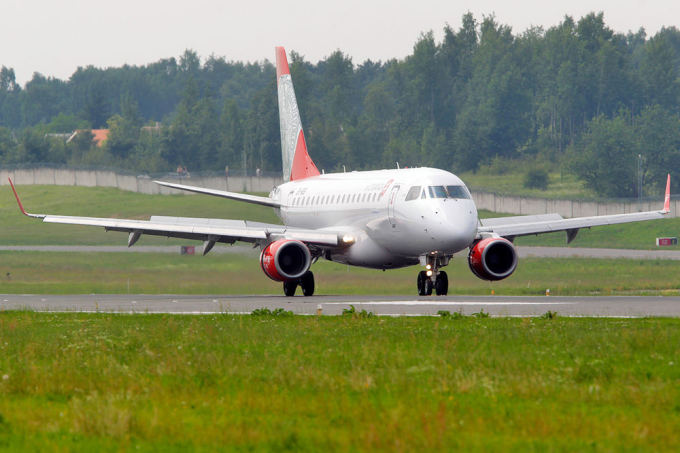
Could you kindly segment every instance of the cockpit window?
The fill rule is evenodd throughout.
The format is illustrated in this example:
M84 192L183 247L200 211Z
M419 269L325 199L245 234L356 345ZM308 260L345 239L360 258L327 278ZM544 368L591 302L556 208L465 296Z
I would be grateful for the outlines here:
M421 186L414 186L409 189L409 190L406 196L405 202L406 201L408 201L413 200L418 198L420 194Z
M448 197L458 199L470 199L470 194L464 186L457 186L451 185L447 187Z
M444 186L429 186L429 192L430 198L447 198L448 195Z

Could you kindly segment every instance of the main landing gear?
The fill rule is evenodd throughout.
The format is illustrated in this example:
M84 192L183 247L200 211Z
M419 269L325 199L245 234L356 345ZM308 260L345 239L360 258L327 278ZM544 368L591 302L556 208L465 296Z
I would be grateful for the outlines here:
M289 297L294 296L298 285L302 288L303 296L311 296L314 294L315 286L313 273L310 270L305 273L299 279L289 280L284 281L283 284L284 294Z
M421 296L430 296L435 291L436 295L441 296L448 294L448 277L446 272L438 270L438 267L448 264L448 257L441 257L439 258L435 255L428 255L426 258L426 270L418 273L417 281L418 295Z

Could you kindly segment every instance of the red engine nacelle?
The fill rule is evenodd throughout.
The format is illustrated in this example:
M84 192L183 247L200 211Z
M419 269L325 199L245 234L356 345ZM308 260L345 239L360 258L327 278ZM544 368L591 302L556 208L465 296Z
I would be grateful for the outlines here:
M511 242L502 238L486 238L479 241L471 247L468 257L468 263L471 270L476 276L482 279L492 281L501 280L510 276L515 270L517 265L518 259L515 249Z
M267 245L262 251L260 257L260 265L265 274L274 281L285 281L300 278L311 267L311 255L307 246L303 243L297 240L285 239L281 239Z

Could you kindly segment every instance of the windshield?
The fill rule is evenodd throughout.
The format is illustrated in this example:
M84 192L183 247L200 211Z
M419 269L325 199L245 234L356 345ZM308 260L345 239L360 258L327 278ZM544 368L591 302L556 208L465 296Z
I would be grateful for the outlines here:
M444 187L445 186L429 186L429 192L430 198L447 198L447 193Z
M464 186L457 186L452 185L447 186L448 198L466 199L470 199L470 194Z
M413 200L419 198L421 189L421 186L414 186L412 187L411 187L407 194L405 201L408 201Z

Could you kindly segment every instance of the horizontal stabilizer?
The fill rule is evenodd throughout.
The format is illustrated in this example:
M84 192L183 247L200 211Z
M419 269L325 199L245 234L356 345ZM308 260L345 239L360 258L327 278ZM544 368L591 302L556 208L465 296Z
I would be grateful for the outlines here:
M268 197L264 197L234 192L223 191L219 190L186 185L166 182L162 181L154 181L155 183L165 187L186 191L203 194L236 200L254 204L277 208L281 207L280 203Z

